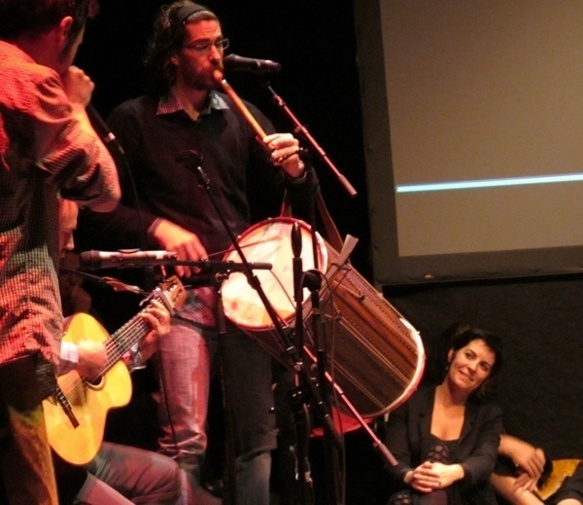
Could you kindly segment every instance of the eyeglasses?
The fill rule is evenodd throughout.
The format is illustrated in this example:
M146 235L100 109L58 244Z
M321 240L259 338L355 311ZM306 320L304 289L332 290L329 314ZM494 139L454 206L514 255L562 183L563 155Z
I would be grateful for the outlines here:
M216 42L206 41L201 41L183 45L184 49L192 50L198 53L205 53L209 51L213 45L217 48L217 50L221 51L229 47L230 42L228 38L225 38L214 41Z

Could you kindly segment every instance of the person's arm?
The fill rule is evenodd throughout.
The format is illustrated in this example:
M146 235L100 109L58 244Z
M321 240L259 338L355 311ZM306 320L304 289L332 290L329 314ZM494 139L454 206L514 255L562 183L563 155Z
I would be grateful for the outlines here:
M502 415L501 409L498 406L491 404L480 406L479 423L472 429L476 430L477 437L473 448L468 458L461 462L464 471L463 486L472 487L480 483L487 481L491 473L495 467L500 440L500 436L503 430Z
M546 460L544 451L540 448L535 447L527 442L507 434L502 434L500 443L499 452L500 455L508 457L536 483L541 476L543 472Z
M197 261L203 259L208 259L208 255L201 241L197 235L166 219L160 218L153 222L148 231L148 235L154 239L164 250L176 252L179 260ZM196 274L196 268L185 266L176 266L175 270L178 276L192 276Z
M541 505L544 503L530 491L523 488L517 487L516 478L512 476L491 473L490 482L498 494L504 498L505 500L514 505Z
M419 463L422 433L420 433L421 421L428 413L422 409L423 405L433 398L429 390L422 389L406 403L391 414L388 421L385 439L388 449L393 453L398 463L395 467L387 465L387 469L392 478L399 482L405 487L409 487L423 493L427 493L439 487L441 476L433 470L434 463L427 461Z
M410 402L406 403L394 411L390 413L386 429L385 438L385 443L388 449L393 455L397 461L397 466L386 465L386 469L393 478L409 486L412 470L412 449L410 446L410 435L408 426L409 418Z
M75 370L83 377L90 378L99 376L107 365L108 357L105 342L85 339L81 339L76 343L62 341L60 351L59 375ZM148 360L157 349L159 337L168 334L170 330L170 314L160 302L154 300L139 314L150 324L151 329L145 337L139 342L139 353L123 358L127 365L132 369L139 367ZM135 368L131 361L135 355L139 355L139 362Z
M475 442L468 457L459 463L451 464L445 464L438 462L425 462L414 470L411 476L411 486L423 492L446 488L461 480L463 486L469 488L486 481L494 468L498 449L500 433L502 429L501 411L498 407L492 405L480 407L481 412L477 423L473 426Z
M34 140L30 146L30 152L34 163L43 174L48 182L58 186L63 197L76 201L101 212L112 210L118 203L121 193L115 163L107 150L89 123L85 111L85 107L89 101L93 87L91 80L79 69L72 67L61 77L48 70L36 87L29 105L34 122Z
M500 495L512 502L526 505L543 503L532 493L544 469L546 459L543 451L520 439L506 434L502 434L499 450L500 455L510 459L517 470L510 475L506 475L506 471L501 471L502 467L495 469L489 480Z
M252 149L251 156L252 162L260 167L261 181L266 181L269 185L273 184L274 194L281 198L285 189L287 202L290 206L293 216L312 224L315 209L314 202L319 189L318 179L307 157L305 161L298 153L300 146L299 140L290 133L276 133L270 120L258 109L253 105L246 102L253 114L268 135L262 139L262 145L255 141L251 143ZM282 204L278 200L277 205Z
M177 259L195 261L208 258L207 252L197 235L170 220L162 218L149 211L145 206L136 201L134 183L139 178L131 175L140 171L142 162L143 138L139 124L141 113L135 110L132 103L125 103L113 110L108 120L109 125L123 147L125 152L125 161L120 179L122 183L124 196L122 201L113 212L103 215L84 210L80 214L80 228L91 230L93 235L98 234L100 243L108 247L117 249L125 247L154 247L177 253ZM196 273L193 268L182 266L175 266L176 275L189 277Z
M148 241L147 231L159 217L150 212L136 201L134 173L140 170L139 166L140 154L143 150L135 111L127 102L114 109L108 121L108 125L124 150L125 154L118 162L119 179L122 189L122 200L113 211L104 214L95 212L91 209L81 208L79 216L79 230L90 230L91 244L95 238L102 247L114 250L122 248L142 248L155 247L156 243L152 240ZM79 237L79 244L83 244L83 232Z

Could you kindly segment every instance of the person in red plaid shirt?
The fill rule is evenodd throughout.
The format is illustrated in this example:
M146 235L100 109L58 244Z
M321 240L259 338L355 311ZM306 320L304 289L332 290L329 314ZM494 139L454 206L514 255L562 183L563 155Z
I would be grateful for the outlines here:
M115 163L91 126L85 110L95 85L83 71L71 65L83 37L85 23L96 7L94 0L0 0L0 468L6 496L2 498L12 504L57 504L57 493L41 403L43 399L54 392L62 324L62 317L56 271L58 260L58 203L61 196L74 200L97 211L111 211L118 203L120 192Z

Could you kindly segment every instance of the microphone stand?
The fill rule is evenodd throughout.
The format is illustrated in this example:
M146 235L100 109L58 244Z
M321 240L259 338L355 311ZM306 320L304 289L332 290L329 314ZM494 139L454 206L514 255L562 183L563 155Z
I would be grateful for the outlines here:
M183 163L185 167L193 171L200 185L206 192L224 228L241 260L243 267L243 272L246 276L249 284L258 294L271 320L276 332L276 341L283 351L283 355L291 360L292 369L300 378L318 411L324 425L333 436L333 440L337 447L341 448L343 444L335 429L329 410L322 400L306 366L302 359L301 355L291 342L288 331L284 328L281 320L264 291L258 278L255 274L242 249L238 243L236 237L226 221L210 189L210 180L202 167L202 157L194 150L181 153L177 156L177 160Z
M312 330L315 349L316 347L316 361L318 382L323 400L330 410L332 406L330 391L327 374L327 356L326 347L322 330L320 302L321 278L322 273L317 270L304 272L303 284L309 289L312 309ZM340 467L338 459L339 452L330 442L330 437L324 426L324 438L323 438L326 473L326 485L328 501L329 505L335 505L338 501L338 497L341 496L340 485L338 478L340 474Z
M228 277L229 273L225 272L217 272L211 275L211 284L217 296L216 307L215 313L218 337L221 389L223 393L223 407L226 417L225 427L226 432L225 437L227 441L225 449L227 466L227 474L229 483L228 490L231 505L237 505L235 456L234 451L234 434L231 409L226 393L227 390L224 383L224 372L223 368L224 364L223 360L226 334L226 325L222 294L222 283Z
M328 384L326 376L327 361L325 348L322 344L321 331L321 318L319 293L321 286L320 272L316 270L303 272L301 255L302 241L300 226L297 220L293 225L291 233L291 240L293 260L294 298L296 305L295 332L295 343L298 354L303 358L304 344L303 287L310 289L312 306L312 329L317 351L317 382L324 406L330 411L331 405ZM296 388L291 397L290 403L296 423L297 445L301 503L307 503L307 492L310 491L310 500L314 499L313 488L307 451L309 436L309 432L306 428L308 413L304 407L306 400L301 396L302 386L296 379ZM324 436L326 479L325 483L327 502L331 505L338 503L339 489L338 483L339 468L337 456L334 445L334 433L328 432L328 427L324 425ZM318 260L317 249L311 248L314 255L314 266L318 266ZM311 231L312 244L316 243L316 235L312 226ZM344 450L342 445L339 450Z
M312 504L314 500L313 485L308 455L309 435L309 423L308 412L301 382L297 374L294 379L296 388L290 393L289 403L294 416L296 430L298 471L300 502L305 505ZM304 332L303 307L303 290L302 286L303 274L302 270L303 266L301 254L302 246L302 238L300 224L296 221L293 225L291 233L291 241L293 256L293 268L294 296L296 313L295 318L295 342L296 352L303 364Z
M291 110L281 96L276 93L269 83L265 80L264 85L270 93L274 102L286 115L294 126L294 131L302 135L323 162L333 173L351 197L355 197L357 192L347 179L340 172L329 158L324 150ZM325 346L321 346L321 327L319 301L319 293L321 282L316 282L317 286L308 286L311 293L314 342L317 349L317 359L316 363L318 374L318 382L323 400L329 412L331 409L331 398L328 381L326 377L327 371L327 362ZM331 499L338 495L338 484L337 477L339 473L337 454L334 450L334 445L330 443L330 436L333 436L324 425L324 435L325 459L327 463L327 495L332 504L336 501ZM315 222L315 216L312 215L311 231L312 237L312 252L316 268L318 264L317 242ZM301 302L296 304L300 311Z
M324 163L333 173L337 179L351 197L355 197L357 192L344 175L340 173L340 172L329 158L327 154L310 133L306 127L302 124L287 105L280 95L277 94L268 82L265 83L267 89L270 93L275 103L288 117L295 126L295 131L302 135L302 136L310 145Z

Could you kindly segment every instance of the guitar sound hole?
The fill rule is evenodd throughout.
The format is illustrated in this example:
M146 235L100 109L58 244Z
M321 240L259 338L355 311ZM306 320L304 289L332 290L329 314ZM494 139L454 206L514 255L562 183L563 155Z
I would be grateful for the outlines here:
M87 386L91 387L93 389L99 389L102 384L104 378L100 377L96 377L98 378L91 379L85 378L84 381L85 382Z

